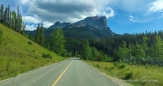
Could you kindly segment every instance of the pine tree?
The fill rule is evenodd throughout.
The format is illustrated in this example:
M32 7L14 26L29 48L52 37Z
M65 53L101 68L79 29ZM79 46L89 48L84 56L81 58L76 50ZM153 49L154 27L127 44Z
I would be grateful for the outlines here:
M4 22L3 21L4 9L3 4L1 5L0 14L0 21Z
M8 8L6 8L3 15L3 22L7 24L7 12Z
M22 28L20 33L23 35L25 35L25 34L24 31L25 33L26 24L24 23L22 23Z
M39 44L43 46L44 46L44 28L42 22L41 25L40 29L40 33L39 37L40 35L39 40Z
M40 29L40 24L38 24L35 34L35 42L39 44L40 38L40 33L41 29L40 31L41 27Z
M14 31L16 27L16 12L14 10L11 14L11 25L13 29Z

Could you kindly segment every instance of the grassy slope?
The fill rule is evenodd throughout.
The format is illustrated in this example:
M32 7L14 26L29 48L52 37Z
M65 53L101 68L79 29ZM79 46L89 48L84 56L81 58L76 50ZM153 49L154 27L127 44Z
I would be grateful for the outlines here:
M123 81L124 81L131 84L135 86L163 86L163 69L162 67L152 66L147 65L145 66L136 65L132 65L121 63L117 63L101 62L93 62L87 61L85 62L91 65L101 71L105 73L114 77L116 77ZM124 80L124 78L130 73L132 73L130 77L128 77L128 80ZM157 81L152 81L152 80L156 80Z
M54 53L42 47L28 39L14 31L6 27L1 24L0 23L0 28L3 32L3 41L0 45L0 80L15 76L20 73L22 73L39 67L45 65L60 61L60 60L64 59L58 56ZM42 53L50 54L52 57L52 59L42 57ZM28 42L32 42L31 46L30 44L29 46Z

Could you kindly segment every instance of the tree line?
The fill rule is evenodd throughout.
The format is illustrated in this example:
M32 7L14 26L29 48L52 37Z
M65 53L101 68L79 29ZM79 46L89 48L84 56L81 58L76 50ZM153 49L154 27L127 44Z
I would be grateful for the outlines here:
M163 66L163 31L156 31L154 32L150 32L135 34L125 34L112 37L97 39L88 40L76 39L67 39L66 42L66 49L70 56L78 56L82 58L83 59L95 61L103 61L122 62L138 64L151 64Z
M24 34L25 29L26 25L23 21L22 18L21 14L20 13L19 7L17 7L17 13L15 10L13 11L10 10L10 6L9 4L6 8L2 5L4 4L1 4L0 11L0 22L5 25L9 27L10 28L11 28L15 31L19 33Z

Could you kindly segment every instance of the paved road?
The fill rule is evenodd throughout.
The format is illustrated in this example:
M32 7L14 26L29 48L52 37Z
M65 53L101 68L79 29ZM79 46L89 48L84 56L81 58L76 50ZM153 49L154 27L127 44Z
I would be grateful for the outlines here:
M39 68L35 70L33 70L23 74L21 74L13 78L5 79L7 80L0 81L0 86L118 86L118 85L114 83L109 79L105 76L90 66L83 62L83 61L76 58L71 58L71 59L60 62L50 65Z

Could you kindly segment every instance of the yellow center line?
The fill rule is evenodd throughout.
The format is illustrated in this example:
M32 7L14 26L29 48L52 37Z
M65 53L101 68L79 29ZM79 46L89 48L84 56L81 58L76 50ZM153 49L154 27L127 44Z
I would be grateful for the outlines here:
M55 86L58 81L59 81L62 76L70 66L71 65L73 61L66 67L66 68L60 75L57 79L52 85L53 86Z

